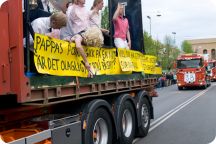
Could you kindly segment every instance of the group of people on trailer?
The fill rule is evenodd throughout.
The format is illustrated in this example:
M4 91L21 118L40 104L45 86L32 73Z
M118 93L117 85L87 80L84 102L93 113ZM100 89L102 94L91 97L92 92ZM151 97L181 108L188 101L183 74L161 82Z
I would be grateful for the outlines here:
M85 67L88 71L88 76L91 77L93 76L92 69L87 59L87 57L84 51L82 44L93 46L101 47L104 41L103 34L109 34L109 30L101 28L101 17L99 11L101 11L104 5L103 0L94 0L92 7L90 11L86 10L85 6L85 0L73 0L66 5L67 9L66 11L64 10L52 13L49 12L50 10L48 3L46 3L50 0L37 0L39 6L30 11L30 17L31 25L35 33L38 33L48 35L48 36L64 40L71 42L75 42L77 50L82 57ZM131 40L130 36L128 19L124 17L125 5L121 3L118 3L117 8L114 14L112 19L114 26L114 43L117 48L122 48L131 49ZM33 44L33 39L29 41ZM42 8L37 8L40 6Z

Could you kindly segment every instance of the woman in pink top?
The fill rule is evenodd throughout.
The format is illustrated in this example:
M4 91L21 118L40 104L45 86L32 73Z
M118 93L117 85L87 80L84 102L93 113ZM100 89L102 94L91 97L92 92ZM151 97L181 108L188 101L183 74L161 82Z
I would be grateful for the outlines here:
M131 49L131 42L129 28L128 19L123 17L124 15L124 10L125 6L124 5L119 3L117 8L113 16L114 30L115 31L114 36L114 43L117 48L122 48Z
M81 42L82 44L83 38L82 39L82 34L89 26L89 14L87 10L86 10L84 6L85 2L85 0L74 0L74 5L72 11L70 12L70 16L69 18L72 24L73 25L72 30L75 34L71 39L71 41L74 41L76 45L76 48L80 55L82 56L84 63L85 66L88 71L89 72L88 77L93 77L92 69L87 59L86 53L85 52L83 48Z

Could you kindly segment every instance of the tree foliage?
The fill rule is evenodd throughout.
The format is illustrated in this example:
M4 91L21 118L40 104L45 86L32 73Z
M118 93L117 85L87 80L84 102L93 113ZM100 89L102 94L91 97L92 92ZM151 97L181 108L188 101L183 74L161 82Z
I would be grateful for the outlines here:
M174 62L179 55L180 54L180 50L174 45L173 40L170 36L165 36L164 41L164 50L165 52L162 58L163 59L162 63L162 67L165 71L166 70L170 71L173 67Z
M193 53L194 52L192 48L192 45L187 41L183 41L181 45L182 51L185 53Z
M158 56L162 48L162 43L158 40L151 39L153 38L146 32L144 32L144 45L145 53L149 55L151 55Z
M101 14L102 15L101 20L101 27L105 29L109 29L110 25L109 27L109 10L107 6L105 6L105 7Z
M172 69L173 65L173 63L176 59L180 53L179 47L178 49L174 44L173 46L173 40L170 36L166 36L164 40L164 43L162 43L158 40L154 40L147 32L144 32L144 39L145 53L149 55L153 55L157 57L157 62L161 64L163 70L168 70Z

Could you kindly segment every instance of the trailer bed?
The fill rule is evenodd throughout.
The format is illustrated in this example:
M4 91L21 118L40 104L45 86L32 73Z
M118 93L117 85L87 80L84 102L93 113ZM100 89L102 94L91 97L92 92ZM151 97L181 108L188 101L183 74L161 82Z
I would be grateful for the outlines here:
M156 79L151 77L147 78L140 73L134 73L127 75L117 75L107 76L109 75L96 76L93 78L87 78L67 77L45 76L31 77L30 81L31 83L31 94L29 97L29 103L33 103L44 104L53 103L51 104L76 100L93 97L97 97L104 96L110 94L122 93L137 90L144 89L147 91L151 91L154 87L156 83Z

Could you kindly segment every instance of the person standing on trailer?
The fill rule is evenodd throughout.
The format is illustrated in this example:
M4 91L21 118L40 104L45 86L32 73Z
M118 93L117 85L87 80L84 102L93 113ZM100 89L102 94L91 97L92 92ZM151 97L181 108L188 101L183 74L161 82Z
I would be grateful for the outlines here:
M71 1L73 2L68 2L66 5L67 9L66 13L67 19L67 25L64 27L60 29L60 39L68 41L70 41L70 39L74 34L74 32L72 30L72 22L70 20L70 14L73 8L74 4L74 0Z
M117 9L116 10L113 16L114 32L114 43L117 48L122 48L131 49L131 41L129 27L128 19L124 16L125 9L125 5L122 3L118 3Z
M82 36L85 32L89 26L89 13L86 9L84 5L85 5L85 0L76 0L74 1L74 5L72 9L72 10L69 15L70 15L69 20L71 21L72 25L72 31L73 31L75 35L71 38L71 41L74 41L76 45L76 48L79 53L82 57L83 59L83 63L88 72L88 77L93 77L93 70L89 63L87 59L87 56L82 45L83 40L83 36Z
M94 0L93 5L90 12L89 18L89 22L90 26L95 26L101 29L102 32L106 34L109 34L109 30L108 30L101 28L101 17L100 12L102 9L104 5L104 4L103 0Z

